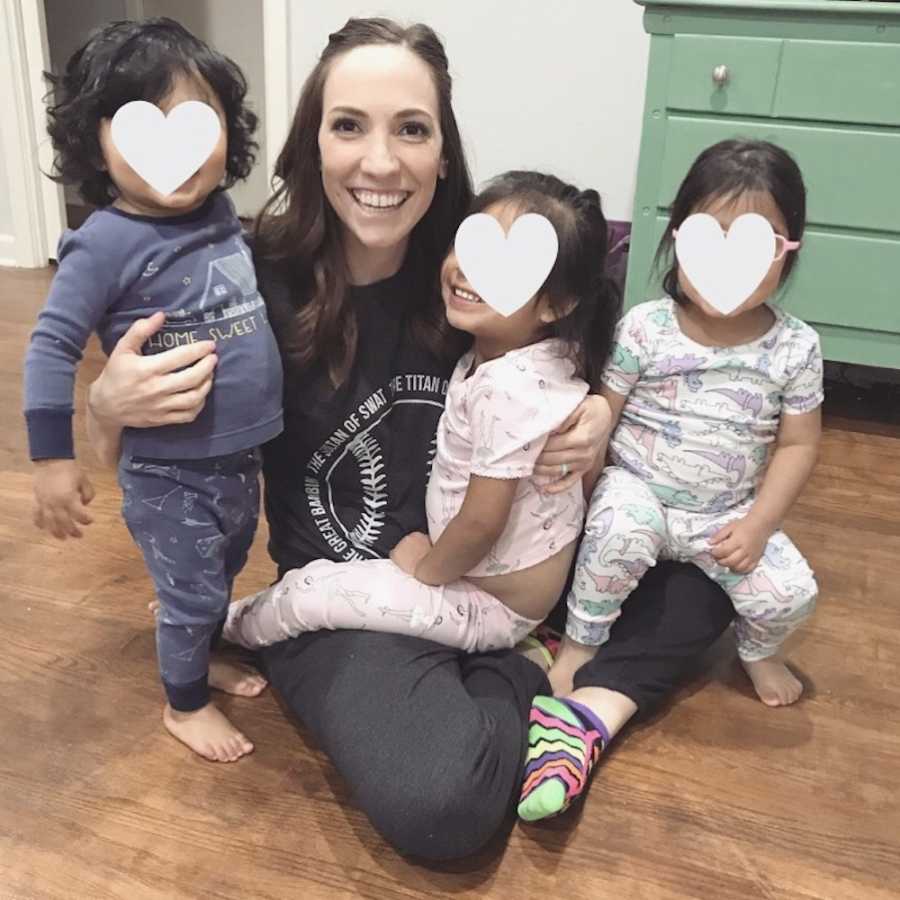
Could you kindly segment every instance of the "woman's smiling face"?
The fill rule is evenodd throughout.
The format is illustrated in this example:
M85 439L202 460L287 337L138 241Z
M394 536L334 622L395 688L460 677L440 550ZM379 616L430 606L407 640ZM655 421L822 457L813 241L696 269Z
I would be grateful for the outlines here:
M322 119L318 136L323 190L342 224L346 252L353 254L366 249L404 253L411 232L430 207L439 175L444 176L438 93L428 66L406 47L395 45L369 45L353 49L334 60L324 84Z

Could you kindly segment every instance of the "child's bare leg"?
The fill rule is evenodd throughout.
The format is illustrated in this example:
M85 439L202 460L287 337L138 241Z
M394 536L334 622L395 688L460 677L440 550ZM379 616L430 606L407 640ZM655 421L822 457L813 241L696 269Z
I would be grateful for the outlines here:
M773 707L789 705L797 701L803 693L803 685L790 670L782 659L778 655L758 660L742 660L742 665L750 678L759 697L764 704Z
M800 699L804 686L789 669L780 655L781 646L797 627L811 615L815 607L818 589L811 569L797 548L782 531L776 531L770 537L761 559L750 573L738 573L724 568L705 552L698 554L692 561L722 586L731 598L736 613L735 632L739 657L761 701L771 707L789 705Z
M581 666L590 661L596 654L599 646L583 644L566 634L562 639L555 659L548 676L555 697L567 697L573 690L573 683L575 674Z
M253 744L211 702L198 710L186 712L179 711L166 704L163 714L164 725L171 734L199 755L211 761L232 762L253 751Z

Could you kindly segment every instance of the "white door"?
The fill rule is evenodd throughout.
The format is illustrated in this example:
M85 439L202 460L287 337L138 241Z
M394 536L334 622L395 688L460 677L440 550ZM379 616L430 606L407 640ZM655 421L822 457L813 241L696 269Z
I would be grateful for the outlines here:
M0 147L3 159L0 168L0 190L5 194L0 206L0 264L36 267L45 265L54 251L63 226L62 192L40 172L50 170L52 155L48 138L43 130L45 85L42 76L48 58L42 5L36 0L0 0Z

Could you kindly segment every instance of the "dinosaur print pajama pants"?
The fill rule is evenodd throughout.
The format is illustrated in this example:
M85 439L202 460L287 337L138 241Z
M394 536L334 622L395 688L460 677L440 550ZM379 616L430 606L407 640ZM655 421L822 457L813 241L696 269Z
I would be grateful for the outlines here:
M750 662L774 655L784 640L813 612L818 589L811 568L789 538L780 530L771 535L758 566L748 574L735 573L719 564L710 552L709 539L730 522L743 517L752 505L752 498L722 513L702 513L663 505L647 484L622 467L607 467L594 492L585 531L577 557L573 584L568 599L567 636L583 644L597 646L605 643L625 601L645 572L661 558L693 563L727 592L737 613L736 629L739 657Z

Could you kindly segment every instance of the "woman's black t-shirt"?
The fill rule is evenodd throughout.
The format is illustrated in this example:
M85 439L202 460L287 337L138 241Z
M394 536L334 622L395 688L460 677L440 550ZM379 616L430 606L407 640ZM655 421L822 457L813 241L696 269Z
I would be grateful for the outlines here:
M280 574L316 559L347 560L387 557L398 541L410 531L427 531L425 512L426 485L435 450L436 425L443 409L452 364L416 345L402 319L412 281L403 271L372 285L350 287L350 301L356 308L358 327L357 355L346 384L335 392L321 364L297 373L284 366L284 431L263 447L266 513L270 529L269 551ZM257 276L277 341L282 345L296 311L288 279L273 265L257 263Z

